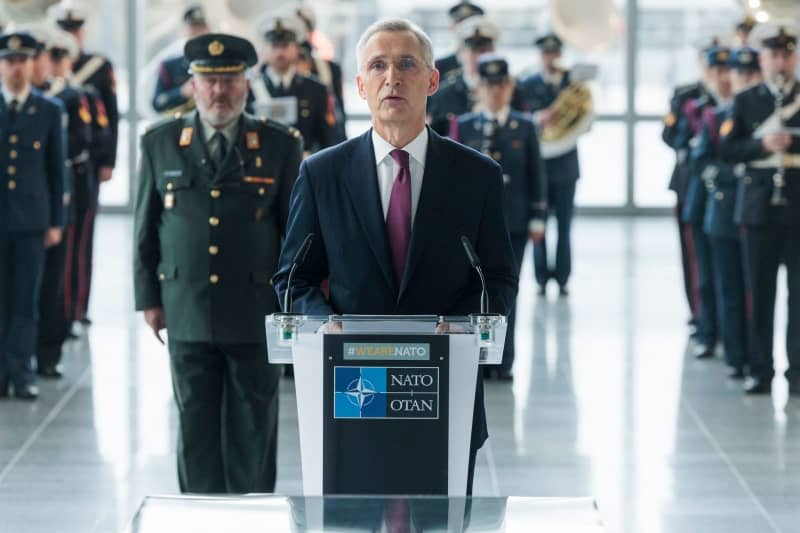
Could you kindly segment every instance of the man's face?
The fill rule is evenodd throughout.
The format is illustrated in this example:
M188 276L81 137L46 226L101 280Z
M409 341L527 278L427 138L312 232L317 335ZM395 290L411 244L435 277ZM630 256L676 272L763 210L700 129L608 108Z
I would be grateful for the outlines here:
M33 62L31 58L26 56L16 55L18 56L10 56L0 59L0 78L12 91L16 92L21 90L31 81L33 70Z
M71 57L67 56L63 56L58 59L51 62L52 66L51 70L52 76L57 77L61 77L65 78L69 76L72 71L73 61Z
M460 57L459 58L464 71L469 77L477 77L477 66L479 57L484 54L494 52L494 45L489 43L476 47L472 47L462 46L462 47L459 53Z
M378 32L371 37L364 48L362 62L356 79L360 96L367 102L374 120L384 124L409 124L420 120L424 122L427 98L435 93L439 86L439 72L426 64L421 43L412 32Z
M295 42L276 42L267 44L266 62L277 72L282 73L287 72L298 61L299 55L299 45Z
M495 113L503 109L510 104L513 90L513 85L510 79L506 77L499 83L490 83L482 79L479 85L479 97L482 105L483 105L492 112Z
M248 86L244 73L231 75L195 75L192 80L196 104L200 116L214 127L223 127L237 119L244 109Z
M560 50L552 50L548 51L541 51L541 59L543 67L548 70L554 70L557 66L557 61L561 58L562 54Z
M57 75L52 72L52 63L50 54L46 51L38 54L32 61L32 73L31 78L33 83L40 86L44 84L49 78L52 75Z
M775 81L778 76L782 76L785 80L793 79L797 63L797 52L764 48L759 55L759 61L764 78L770 81Z
M724 97L727 97L731 91L731 83L730 68L727 66L714 66L709 68L709 82L716 91Z

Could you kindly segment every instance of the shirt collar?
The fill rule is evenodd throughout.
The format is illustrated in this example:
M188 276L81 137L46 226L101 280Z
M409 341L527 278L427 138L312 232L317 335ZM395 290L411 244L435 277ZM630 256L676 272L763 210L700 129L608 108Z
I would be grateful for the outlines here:
M220 130L215 129L212 125L205 120L201 118L201 120L203 127L204 138L206 143L210 142L213 136L219 131L223 133L230 146L235 140L239 122L239 118L235 119L231 123Z
M2 86L2 94L7 106L10 105L11 101L15 99L18 101L21 107L27 100L30 94L31 90L31 85L27 84L23 90L23 91L17 94L12 93L4 83Z
M282 76L276 72L267 65L267 73L273 85L277 88L282 82L284 89L288 89L291 86L296 73L296 68L293 66Z
M428 132L426 126L413 140L401 149L406 151L419 165L424 166L428 140ZM391 151L397 148L382 138L373 128L371 133L375 155L376 165L380 165L389 155Z
M510 106L507 106L502 109L496 113L493 113L486 109L485 108L482 112L488 120L496 120L500 126L504 126L508 119L510 112Z
M784 97L791 95L795 87L796 82L794 79L790 79L785 82L783 87L783 91ZM780 89L772 80L766 80L764 82L772 94L774 95L778 93Z
M548 72L547 70L543 70L542 75L543 79L548 83L555 86L559 87L563 80L564 72L560 71L553 73Z

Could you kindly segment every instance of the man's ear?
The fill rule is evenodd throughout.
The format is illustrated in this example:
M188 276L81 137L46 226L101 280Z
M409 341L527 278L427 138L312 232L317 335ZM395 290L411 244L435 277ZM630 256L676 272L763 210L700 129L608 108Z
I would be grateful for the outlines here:
M364 82L362 76L359 74L356 75L356 80L358 92L360 97L365 100L367 99L366 93L364 87Z
M428 96L431 96L437 92L440 85L440 73L437 68L433 68L430 75L429 81Z

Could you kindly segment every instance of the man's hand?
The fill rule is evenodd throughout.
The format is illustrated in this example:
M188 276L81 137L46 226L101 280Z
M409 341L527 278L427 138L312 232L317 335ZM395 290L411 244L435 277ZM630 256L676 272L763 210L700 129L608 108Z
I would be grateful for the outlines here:
M530 231L529 234L529 238L532 242L537 243L541 242L543 239L545 235L543 230L541 231Z
M540 242L544 238L545 234L545 224L544 220L539 219L535 219L530 221L528 227L530 240L536 243Z
M773 153L786 152L790 146L792 141L792 136L788 133L771 133L764 136L762 140L762 147L768 152Z
M107 166L102 166L98 168L98 180L101 182L107 182L111 180L113 171L113 167Z
M155 336L163 346L164 342L160 334L160 331L165 328L165 317L163 307L157 307L155 308L151 308L144 310L144 315L145 321L152 330Z
M45 248L49 248L57 245L61 242L63 234L61 227L51 227L45 232L44 241Z
M541 128L546 127L550 125L554 119L554 110L550 107L538 111L535 115L536 124Z

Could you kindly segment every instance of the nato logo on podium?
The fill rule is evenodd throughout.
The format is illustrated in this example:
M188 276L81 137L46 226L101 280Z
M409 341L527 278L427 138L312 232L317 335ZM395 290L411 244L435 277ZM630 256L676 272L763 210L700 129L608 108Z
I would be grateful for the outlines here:
M368 367L338 366L334 369L334 419L430 419L435 420L439 418L439 369L435 367Z

